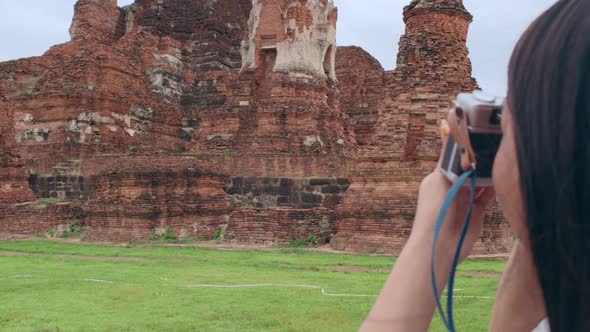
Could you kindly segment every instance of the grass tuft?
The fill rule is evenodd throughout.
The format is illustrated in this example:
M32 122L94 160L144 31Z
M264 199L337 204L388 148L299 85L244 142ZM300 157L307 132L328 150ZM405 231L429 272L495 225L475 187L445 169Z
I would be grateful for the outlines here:
M84 233L88 230L89 230L89 227L76 224L72 224L69 226L69 230L65 231L61 236L63 238L81 238Z
M42 198L38 199L38 202L45 205L54 205L60 203L64 202L63 201L62 199L54 198Z

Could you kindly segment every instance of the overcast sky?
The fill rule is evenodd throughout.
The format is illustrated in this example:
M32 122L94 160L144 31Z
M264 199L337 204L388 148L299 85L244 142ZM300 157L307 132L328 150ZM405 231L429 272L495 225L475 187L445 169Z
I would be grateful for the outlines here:
M536 16L552 5L557 0L465 0L465 6L474 16L474 21L471 27L468 43L473 64L473 75L484 89L493 94L504 95L506 91L506 74L508 61L513 48L519 37ZM69 37L68 30L73 13L74 0L0 0L0 61L40 55L51 46L68 41ZM378 59L386 69L394 69L399 37L403 34L402 8L411 0L334 0L339 8L338 35L338 45L357 45L362 47ZM131 4L133 0L118 0L120 6Z

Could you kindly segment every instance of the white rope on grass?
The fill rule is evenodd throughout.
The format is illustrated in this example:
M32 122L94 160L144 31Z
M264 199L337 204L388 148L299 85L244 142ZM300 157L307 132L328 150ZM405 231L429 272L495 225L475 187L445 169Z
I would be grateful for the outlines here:
M453 298L463 298L480 299L490 299L494 300L497 298L494 296L457 296L453 295ZM447 297L445 294L443 297Z
M317 286L309 285L287 284L254 284L232 285L224 285L202 284L198 284L194 285L188 285L185 287L200 288L213 288L228 289L243 288L266 287L293 287L300 288L317 289L321 290L322 295L326 296L337 297L377 297L380 295L356 294L333 294L326 292L324 288ZM454 296L454 298L460 298L483 299L496 299L492 296L471 296L465 295L463 296ZM447 297L444 294L443 297Z
M266 283L264 284L236 284L232 285L224 284L195 284L180 286L184 288L208 288L227 289L250 288L273 287L296 288L316 289L321 291L321 295L331 297L376 297L379 295L361 294L345 294L329 293L322 287L313 285L297 284L280 284ZM106 284L122 284L131 285L134 283L124 283L105 280L88 278L89 279L81 279L82 281ZM463 296L453 296L456 298L487 299L496 299L492 296L469 296L465 295ZM0 280L23 278L32 278L32 275L17 275L13 276L3 277ZM79 280L77 279L69 279L72 280ZM442 296L446 298L446 295Z
M1 277L0 280L11 279L17 279L28 278L32 278L32 275L15 275L13 276Z
M185 287L196 288L223 288L227 289L232 288L247 288L270 287L280 287L299 288L316 289L321 290L321 294L325 296L336 297L376 297L379 295L355 294L335 294L326 292L325 289L319 286L310 285L290 284L254 284L232 285L221 285L199 284L194 285L188 285Z
M84 281L91 282L100 283L113 284L117 284L117 282L107 281L108 280L92 279L84 279Z

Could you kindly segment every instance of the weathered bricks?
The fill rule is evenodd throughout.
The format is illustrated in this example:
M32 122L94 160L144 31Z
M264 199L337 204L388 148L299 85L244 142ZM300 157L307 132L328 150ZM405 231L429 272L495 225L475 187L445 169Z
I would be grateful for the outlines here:
M350 177L353 181L344 201L337 209L338 233L331 245L336 249L372 252L399 252L410 234L415 211L418 187L423 177L434 170L440 153L439 120L445 117L451 101L460 92L471 91L478 87L471 75L471 65L466 44L468 30L472 17L465 9L461 0L415 0L404 9L405 33L401 38L396 71L385 72L385 92L378 105L379 113L377 124L366 147L361 147L357 164ZM478 252L506 252L511 245L508 229L496 207L493 213L487 216L481 243L489 243L491 234L503 234L495 245L477 245ZM366 69L374 77L379 75L379 67L366 62L366 56L341 65L342 70L359 66ZM360 77L361 86L369 84L370 76ZM360 97L348 99L352 105L360 103L364 100ZM360 54L359 50L349 49L347 53L355 52ZM370 94L363 99L370 102ZM342 84L351 84L341 80Z
M330 242L334 248L353 251L398 252L410 233L415 210L416 191L423 176L434 169L439 152L438 122L455 93L476 88L465 43L471 17L459 0L414 0L404 11L407 32L401 37L396 71L385 71L373 57L358 47L335 47L336 10L332 0L237 0L205 1L143 0L118 10L116 1L78 0L71 32L73 41L52 48L40 57L0 63L0 229L0 233L42 234L50 227L78 223L90 226L88 239L125 241L146 238L169 226L179 235L210 239L220 231L226 240L266 244L315 239L320 244ZM492 210L477 248L481 252L506 251L510 246L510 235L499 211ZM34 200L51 197L65 201L54 206L42 207ZM21 202L33 202L20 209Z

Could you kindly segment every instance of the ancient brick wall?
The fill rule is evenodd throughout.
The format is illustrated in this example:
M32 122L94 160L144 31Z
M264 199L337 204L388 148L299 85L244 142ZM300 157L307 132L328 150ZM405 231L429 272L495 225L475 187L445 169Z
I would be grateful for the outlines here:
M342 112L348 115L350 119L352 128L358 145L363 146L369 144L376 127L379 115L379 109L385 90L385 71L379 62L368 53L359 47L350 46L352 47L338 47L336 61L336 72L339 83L339 99Z
M459 0L416 0L404 9L405 33L400 39L396 71L386 73L386 91L379 105L378 125L372 134L370 145L360 149L356 167L351 174L352 185L346 194L344 202L337 210L338 232L331 247L344 250L372 252L399 252L410 234L415 213L418 187L422 179L435 169L440 151L440 119L445 118L451 102L459 92L471 91L477 88L476 80L471 77L471 66L466 45L467 34L472 17ZM497 208L486 217L481 245L477 245L477 252L506 252L511 246L506 225Z
M88 202L88 217L84 223L90 227L89 238L94 239L108 238L120 241L149 238L157 229L171 227L179 236L211 238L220 225L227 222L224 216L228 214L228 206L223 188L224 184L228 182L225 176L201 169L193 162L179 158L136 157L127 159L124 164L115 158L105 163L99 163L94 170L95 189Z
M39 172L39 168L35 169L29 164L30 170L36 171L30 174L28 179L29 185L37 197L42 198L50 198L64 200L86 200L94 191L94 182L92 178L83 176L81 170L81 160L69 160L69 161L53 165L51 171L45 173ZM43 175L47 173L51 175Z
M335 234L335 221L333 211L325 208L314 208L312 209L263 209L243 210L237 211L231 215L232 221L225 230L224 235L224 240L236 240L241 242L268 245L276 244L281 245L287 245L292 244L299 245L303 244L308 245L321 245L329 242Z
M414 215L416 189L423 176L432 170L439 153L438 122L455 93L476 88L465 44L471 16L458 0L415 0L403 11L407 29L400 41L397 70L388 72L364 50L354 47L336 48L337 9L332 0L138 0L131 5L117 9L116 1L78 0L71 28L72 41L49 49L43 56L0 63L0 142L5 150L0 165L0 233L32 234L74 223L89 226L88 240L144 240L170 226L177 235L211 239L218 231L225 240L266 244L296 241L321 244L331 242L334 248L355 251L398 252L407 237ZM509 246L509 237L498 211L494 210L478 247L480 251L503 251ZM34 202L39 198L53 198L64 201L50 207Z
M233 204L240 206L249 206L258 208L289 207L301 209L308 209L324 207L330 209L335 209L340 203L344 194L348 189L350 185L350 181L346 178L310 178L304 179L282 178L260 177L232 177L230 183L225 187L225 191L228 195Z
M16 204L0 204L0 237L5 238L21 238L25 236L34 236L43 235L51 229L55 230L59 229L68 229L70 225L76 224L78 225L86 219L86 212L80 204L68 202L48 205L34 201Z
M0 179L0 208L8 204L26 202L35 198L27 182L27 174L22 161L13 146L14 128L14 112L9 102L4 96L5 90L0 89Z
M122 34L133 32L139 26L146 28L152 33L165 37L169 37L182 42L187 46L182 48L185 53L183 57L189 58L190 65L196 70L203 71L240 68L242 63L240 49L245 32L244 27L252 7L251 2L247 0L233 1L218 1L210 0L202 1L180 0L146 0L142 1L136 1L133 5L123 8L122 29Z
M7 101L4 95L5 92L0 90L3 93L0 96L0 143L2 147L7 147L12 145L14 128L14 115L11 107L7 103Z

